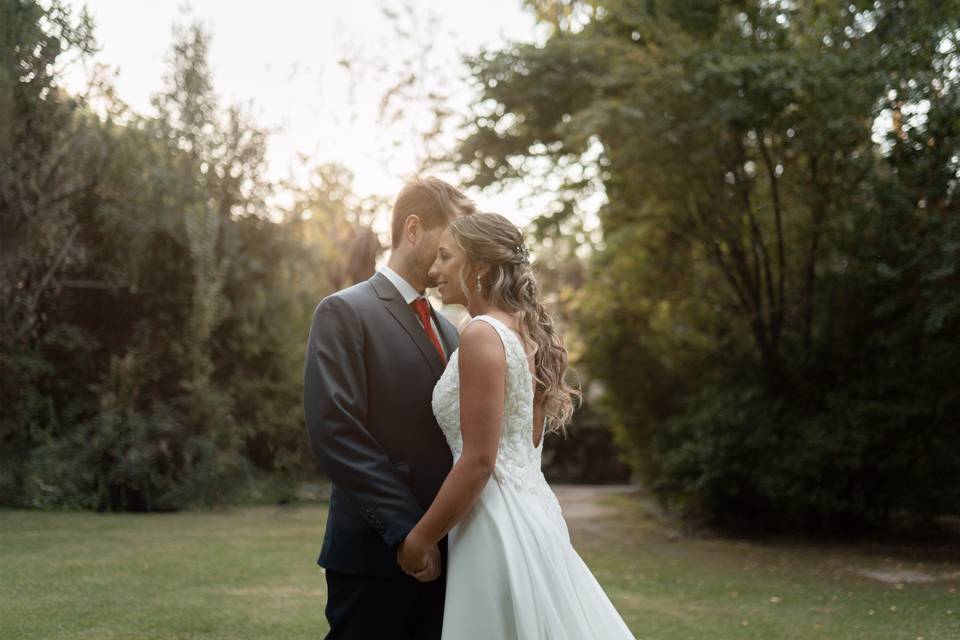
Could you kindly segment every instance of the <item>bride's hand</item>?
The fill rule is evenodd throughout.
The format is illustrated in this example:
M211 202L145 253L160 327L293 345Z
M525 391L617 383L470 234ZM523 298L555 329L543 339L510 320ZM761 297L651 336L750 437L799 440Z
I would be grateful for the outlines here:
M397 561L405 572L422 582L432 581L440 576L440 556L438 546L427 547L416 538L415 534L411 533L401 543L397 551Z
M441 564L439 548L435 545L429 549L427 565L421 571L410 574L419 581L424 582L429 582L437 579L441 573Z

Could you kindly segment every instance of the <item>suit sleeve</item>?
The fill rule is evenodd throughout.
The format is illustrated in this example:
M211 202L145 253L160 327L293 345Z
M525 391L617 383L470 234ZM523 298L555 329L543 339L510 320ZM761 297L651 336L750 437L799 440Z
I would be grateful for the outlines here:
M304 405L306 425L312 449L323 469L337 488L338 493L354 504L367 522L392 547L398 546L424 513L422 508L379 444L366 429L367 396L363 329L356 312L343 297L334 295L326 298L317 306L310 329L305 357L304 386Z

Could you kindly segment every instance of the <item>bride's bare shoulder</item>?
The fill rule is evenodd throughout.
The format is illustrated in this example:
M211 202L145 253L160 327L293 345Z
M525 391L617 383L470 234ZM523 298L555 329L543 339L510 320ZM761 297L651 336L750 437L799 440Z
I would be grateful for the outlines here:
M494 326L478 317L467 324L461 333L459 345L461 365L465 361L473 367L501 369L505 368L504 359L504 348L498 332Z

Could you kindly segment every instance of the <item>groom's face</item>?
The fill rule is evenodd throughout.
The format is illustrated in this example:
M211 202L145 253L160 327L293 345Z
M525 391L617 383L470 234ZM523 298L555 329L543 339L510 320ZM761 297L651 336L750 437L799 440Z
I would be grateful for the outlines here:
M431 271L431 267L436 257L440 239L448 225L444 224L430 229L422 228L413 251L411 269L424 279L427 288L437 287L437 282Z

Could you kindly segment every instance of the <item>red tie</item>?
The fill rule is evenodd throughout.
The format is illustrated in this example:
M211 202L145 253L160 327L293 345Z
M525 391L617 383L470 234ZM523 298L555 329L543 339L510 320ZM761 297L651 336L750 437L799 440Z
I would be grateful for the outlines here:
M421 297L412 302L411 305L421 321L427 336L433 344L439 355L441 362L445 364L446 360L438 338L431 324L430 319L429 303L425 298Z

